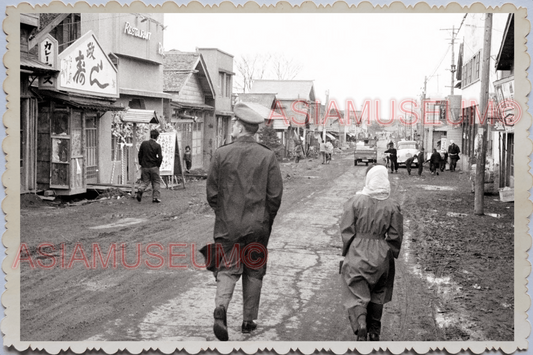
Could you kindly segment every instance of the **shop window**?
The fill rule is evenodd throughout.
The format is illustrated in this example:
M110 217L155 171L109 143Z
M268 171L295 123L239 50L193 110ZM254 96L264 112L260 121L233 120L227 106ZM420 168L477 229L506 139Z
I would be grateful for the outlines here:
M144 100L142 99L131 99L128 104L129 108L134 109L146 109Z

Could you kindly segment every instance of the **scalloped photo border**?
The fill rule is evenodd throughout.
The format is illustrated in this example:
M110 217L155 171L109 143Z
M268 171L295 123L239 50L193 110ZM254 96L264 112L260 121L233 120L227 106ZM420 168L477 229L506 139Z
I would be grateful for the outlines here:
M490 350L498 350L507 353L528 349L528 338L531 328L526 312L530 306L530 298L527 292L527 278L532 268L527 258L532 239L528 233L528 220L533 210L528 191L532 188L532 177L529 172L529 159L532 149L528 131L531 125L531 116L528 110L527 101L531 88L526 72L530 64L530 57L527 52L526 37L530 31L530 22L527 18L527 9L510 4L494 7L477 3L466 7L453 2L445 6L432 6L422 2L410 7L397 1L385 6L376 6L368 2L351 5L339 0L332 5L317 5L309 0L297 5L279 1L276 5L260 5L252 1L237 6L227 1L214 5L204 5L195 1L182 6L169 1L158 5L147 5L139 1L124 5L113 1L98 6L79 1L73 5L55 1L47 5L31 5L27 3L7 7L3 28L7 36L7 52L3 59L8 74L3 86L7 96L7 109L3 116L6 134L2 147L6 156L6 170L2 176L6 197L1 203L7 223L2 241L7 250L2 265L6 281L6 290L2 296L2 303L5 308L5 317L1 323L4 345L22 351L27 349L40 350L55 354L69 349L77 354L90 350L99 350L110 354L122 350L138 353L152 349L168 354L178 350L193 354L210 350L225 354L238 350L249 354L264 350L284 354L293 351L309 354L319 351L329 351L339 355L353 350L365 354L380 350L387 350L395 354L410 351L422 353L438 350L444 350L453 354L467 350L477 354ZM20 244L20 225L19 116L20 79L19 72L20 24L19 13L72 12L198 13L302 13L442 13L451 12L460 13L511 12L515 14L515 74L516 100L521 106L524 115L515 127L515 141L518 148L515 152L515 212L514 293L515 297L514 320L515 339L511 342L485 341L445 342L288 342L266 342L262 341L238 342L199 342L139 341L124 342L80 341L50 342L20 340L20 269L11 268Z

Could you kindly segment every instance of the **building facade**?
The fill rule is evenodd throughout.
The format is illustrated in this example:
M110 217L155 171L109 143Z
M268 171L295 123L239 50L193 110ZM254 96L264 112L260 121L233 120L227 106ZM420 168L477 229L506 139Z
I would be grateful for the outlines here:
M173 128L177 131L178 142L181 153L188 145L192 150L192 170L198 169L207 170L213 153L216 148L217 134L215 114L215 91L205 63L201 54L197 52L183 52L176 50L165 52L164 77L164 91L171 96L168 110Z
M202 56L207 67L207 70L212 81L216 93L215 98L215 106L216 136L214 147L217 148L231 141L231 119L233 116L233 85L234 75L233 68L234 56L216 48L198 48L197 50Z
M170 101L170 95L163 92L163 81L164 53L163 48L164 14L158 13L145 13L141 14L129 13L82 13L81 18L81 33L92 31L117 68L119 96L116 100L116 106L138 110L146 110L146 117L151 117L154 110L161 123L171 118L165 115L165 108ZM97 182L102 183L123 184L130 183L132 179L137 180L140 175L137 159L137 152L143 138L138 139L135 147L131 147L131 138L126 138L127 142L112 133L113 113L107 113L100 118L95 131L99 152L97 158L101 163L98 171ZM129 120L126 113L125 120Z

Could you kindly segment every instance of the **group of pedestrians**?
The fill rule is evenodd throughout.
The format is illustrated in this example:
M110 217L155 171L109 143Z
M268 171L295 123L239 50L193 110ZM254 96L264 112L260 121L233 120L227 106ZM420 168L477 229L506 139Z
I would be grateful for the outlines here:
M449 157L450 171L454 172L456 169L457 162L460 158L460 148L451 140L447 151L443 149L439 153L435 147L429 159L425 159L425 149L421 148L418 154L415 155L406 159L405 163L408 174L411 175L412 167L416 160L418 170L418 175L421 176L423 171L423 164L429 162L430 172L434 175L439 175L439 171L444 172ZM391 173L398 172L397 151L393 144L390 143L387 150L383 153L389 153L389 158Z

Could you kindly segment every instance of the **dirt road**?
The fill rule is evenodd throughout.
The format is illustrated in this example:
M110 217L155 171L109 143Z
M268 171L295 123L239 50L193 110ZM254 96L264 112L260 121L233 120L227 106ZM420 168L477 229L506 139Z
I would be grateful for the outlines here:
M213 274L193 265L204 263L196 250L211 239L214 215L205 202L205 180L188 184L187 190L163 191L162 205L152 204L148 198L140 204L130 198L112 199L65 208L44 206L22 209L22 242L27 244L29 257L21 263L21 340L57 340L169 340L216 340L212 332L215 285ZM240 333L242 307L241 287L238 283L228 315L230 341L350 341L354 339L340 298L338 272L341 246L338 225L343 203L363 186L365 166L353 167L351 155L336 155L330 165L321 165L317 161L283 164L285 187L284 199L270 239L268 271L264 281L258 329L250 335ZM383 320L382 341L405 341L486 339L490 325L482 319L475 328L475 318L462 311L462 320L449 310L456 302L467 309L466 301L446 298L453 284L444 278L432 279L426 271L431 262L416 256L429 248L420 244L422 231L415 220L419 213L413 205L421 178L404 175L391 175L394 197L410 209L406 216L406 237L399 260L393 301L386 305ZM498 315L507 315L510 331L494 340L501 340L512 333L512 294L507 307L502 307ZM470 324L471 331L457 324L451 324L462 331L459 335L449 332L450 322ZM49 243L45 257L36 248L43 243ZM108 255L116 255L116 268L109 257L107 267L102 267ZM506 267L501 276L502 295L508 271ZM438 184L447 185L451 180L439 180ZM49 266L54 259L57 263L48 269L38 265Z

